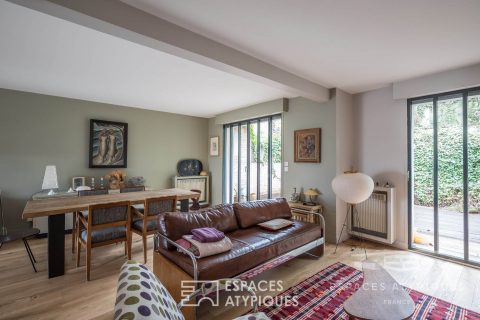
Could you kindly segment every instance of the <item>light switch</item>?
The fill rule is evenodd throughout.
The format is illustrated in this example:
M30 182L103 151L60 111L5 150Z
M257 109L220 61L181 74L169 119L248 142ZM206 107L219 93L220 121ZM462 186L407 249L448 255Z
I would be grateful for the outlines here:
M284 166L287 167L288 167L288 162L284 162Z
M288 172L288 166L285 166L284 168L284 172Z

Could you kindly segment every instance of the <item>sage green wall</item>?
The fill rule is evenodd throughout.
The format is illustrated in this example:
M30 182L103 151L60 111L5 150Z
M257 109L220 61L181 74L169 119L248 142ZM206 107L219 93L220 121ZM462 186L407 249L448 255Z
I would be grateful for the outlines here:
M179 159L192 158L200 159L207 168L208 132L208 119L173 114L146 110L23 92L0 89L0 187L3 191L4 211L8 228L18 227L22 225L21 214L27 199L40 190L46 164L52 164L57 166L59 185L62 190L71 186L71 178L75 176L93 176L98 178L113 169L88 169L89 127L89 119L102 119L129 123L128 142L128 168L124 169L128 177L137 176L145 176L147 186L158 188L171 187L171 179L176 173L176 165Z
M334 98L324 103L319 103L300 97L288 99L288 112L283 112L283 162L287 161L289 165L289 172L283 172L283 195L288 198L292 192L293 187L297 187L297 191L312 187L316 188L322 193L318 198L324 207L324 216L326 220L326 234L328 242L335 242L336 218L336 198L331 187L331 182L336 174L336 102ZM322 163L295 163L293 158L294 152L294 131L300 129L317 128L322 128ZM218 157L209 157L209 167L212 179L212 203L217 204L222 202L222 154ZM209 136L220 136L221 147L223 142L223 136L222 125L216 124L216 119L209 119ZM235 109L235 116L241 119L246 119ZM263 104L258 104L259 114L263 114Z
M283 172L283 190L284 196L288 198L293 191L293 187L297 187L297 192L304 191L309 188L317 188L321 195L316 198L322 205L324 210L323 215L326 221L326 240L329 242L335 242L336 223L336 197L331 187L331 182L336 174L336 103L334 98L324 103L319 103L303 98L295 98L289 100L289 111L283 114L283 161L289 163L289 168L288 172ZM321 128L321 163L294 163L294 131L309 128Z

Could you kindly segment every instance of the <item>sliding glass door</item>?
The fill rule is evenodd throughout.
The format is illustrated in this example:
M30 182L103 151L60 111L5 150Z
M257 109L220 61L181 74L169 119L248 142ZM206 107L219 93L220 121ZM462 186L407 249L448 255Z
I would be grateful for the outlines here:
M223 203L230 203L260 199L267 199L281 196L281 169L282 123L280 115L271 116L224 125L224 174Z
M410 247L440 255L473 263L480 263L480 110L480 90L470 89L408 100L409 146L409 228Z

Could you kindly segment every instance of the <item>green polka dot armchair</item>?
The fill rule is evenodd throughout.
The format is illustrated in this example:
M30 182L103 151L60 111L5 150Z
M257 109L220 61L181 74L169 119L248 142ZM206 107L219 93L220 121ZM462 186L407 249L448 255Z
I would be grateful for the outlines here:
M202 286L177 304L171 295L157 278L146 266L134 261L127 261L121 268L117 286L117 292L114 315L114 320L143 320L148 319L183 320L185 319L181 311L181 307L197 295L208 296L212 291L212 286L207 283ZM234 320L268 320L269 318L263 313L257 311L257 307L255 304L252 314L245 315ZM226 280L214 281L222 287ZM249 290L251 294L256 295L253 291ZM230 279L234 281L238 279Z

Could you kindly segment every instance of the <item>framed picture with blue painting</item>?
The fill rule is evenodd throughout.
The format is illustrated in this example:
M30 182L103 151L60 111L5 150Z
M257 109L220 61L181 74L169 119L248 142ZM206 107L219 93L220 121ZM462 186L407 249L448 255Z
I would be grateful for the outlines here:
M90 119L90 137L89 160L89 168L127 168L128 123L117 122L102 120Z

